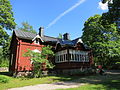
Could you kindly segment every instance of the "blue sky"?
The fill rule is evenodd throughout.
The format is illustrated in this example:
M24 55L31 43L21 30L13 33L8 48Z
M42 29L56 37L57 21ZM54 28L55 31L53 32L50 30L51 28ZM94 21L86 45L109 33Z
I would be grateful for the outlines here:
M34 29L38 32L38 30L40 26L44 26L45 30L45 32L44 30L45 35L56 37L60 34L59 33L63 34L67 32L70 34L71 39L78 38L76 37L81 37L82 33L82 30L84 26L84 22L91 16L93 16L96 14L102 14L102 13L107 11L106 9L106 5L103 5L99 2L102 0L10 0L10 1L12 5L14 14L15 21L19 27L23 21L27 21L30 25L32 25Z

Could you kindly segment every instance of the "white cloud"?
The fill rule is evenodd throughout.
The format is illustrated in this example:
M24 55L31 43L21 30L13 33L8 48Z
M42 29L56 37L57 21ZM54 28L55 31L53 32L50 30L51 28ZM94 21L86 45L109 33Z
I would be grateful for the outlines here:
M79 1L68 9L66 10L58 16L51 22L50 22L46 28L46 29L50 27L55 24L56 24L57 21L67 14L73 10L86 1L87 0L79 0Z
M99 4L98 8L102 10L108 10L108 3L107 1L104 5L101 1L97 4Z

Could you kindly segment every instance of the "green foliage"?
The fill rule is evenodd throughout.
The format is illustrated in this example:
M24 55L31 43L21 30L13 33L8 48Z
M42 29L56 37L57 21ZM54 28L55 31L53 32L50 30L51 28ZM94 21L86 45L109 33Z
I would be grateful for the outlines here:
M61 39L63 38L63 36L60 32L58 38Z
M12 88L27 86L33 85L44 84L46 83L47 84L64 81L70 81L70 82L72 81L82 85L83 83L83 86L77 87L73 89L73 88L70 89L70 88L66 90L99 90L99 89L102 90L100 89L105 90L120 90L120 76L118 71L118 74L109 74L105 76L98 75L88 76L80 77L82 76L60 76L62 75L58 76L48 76L41 78L27 78L25 79L9 77L8 76L6 77L10 78L10 81L7 83L0 83L0 90L6 90Z
M110 54L109 52L109 57L111 58L107 58L111 60L110 61L114 62L112 63L113 65L117 62L120 61L120 27L119 29L120 25L120 19L119 21L120 15L120 8L119 10L120 6L120 3L119 5L120 1L120 0L103 0L103 4L104 3L107 1L110 1L108 3L109 11L106 13L104 13L102 14L103 24L106 23L106 20L108 24L111 24L116 23L115 27L116 25L117 27L117 33L115 37L114 35L114 40L115 38L114 42L113 39L111 43L111 41L108 42L112 44L107 44L109 45L107 46L110 47L110 45L113 45L115 47L111 49L109 49Z
M0 83L8 83L10 79L6 76L2 75L0 75Z
M4 45L5 46L0 47L0 67L8 67L9 65L9 45L10 43L9 38L8 41L7 39Z
M12 5L11 7L10 2L9 0L0 0L0 46L4 46L5 42L8 40L9 36L7 33L4 29L9 30L11 30L15 28L16 23L14 21L12 9Z
M0 52L4 54L2 55L6 57L8 56L9 52L9 47L10 41L9 37L10 38L6 31L4 29L0 28L0 46L3 48L3 52ZM0 27L1 27L1 26L0 25ZM7 55L7 56L6 56L6 55Z
M12 7L10 4L10 1L8 0L0 0L0 30L5 29L3 28L11 30L14 29L16 24L15 24L13 16Z
M9 51L11 39L10 35L9 37L6 41L3 47L2 46L3 50L3 55L4 57L9 59L10 51Z
M28 22L22 22L22 27L19 27L16 29L21 30L27 32L35 33L36 34L37 33L36 30L35 31L31 25L30 26Z
M7 30L11 30L15 28L16 24L14 21L13 12L12 11L12 7L9 0L0 0L0 48L3 48L2 52L0 52L0 66L5 66L3 67L8 66L8 60L7 60L9 56L8 53L9 55L9 51L8 50L10 41L9 40L9 36L6 31Z
M25 53L24 56L29 56L31 61L33 61L33 71L34 77L41 77L42 75L42 71L46 70L47 69L51 69L55 66L48 60L47 61L47 57L51 57L55 54L54 53L51 49L53 47L49 46L46 46L42 48L42 52L40 53L32 51L28 49L28 52Z
M9 62L8 58L3 55L3 49L4 48L0 47L0 67L8 67L9 66Z
M1 57L0 58L0 67L8 67L9 65L9 60L7 58Z
M82 39L84 42L86 44L91 48L93 49L94 58L95 62L96 62L103 65L109 65L113 62L115 58L120 58L120 37L117 30L116 24L110 24L109 21L106 20L102 17L104 16L96 15L94 17L90 17L85 23L84 25Z
M5 44L5 43L9 37L9 36L5 30L0 26L0 46L4 46Z
M40 78L24 78L26 79L20 78L16 78L6 76L11 79L10 80L8 83L0 83L0 90L7 90L11 88L15 88L20 87L33 85L31 86L35 85L42 84L48 84L62 81L70 81L71 79L71 77L66 76L68 77L56 76L48 76Z
M120 3L119 5L120 1L120 0L102 0L104 4L105 3L108 1L108 5L109 11L107 13L104 13L104 16L106 14L106 19L107 18L109 18L109 21L112 23L116 23L119 31L119 35L120 33L120 18L119 20L120 16L120 11L119 13L120 9L119 10L120 6Z

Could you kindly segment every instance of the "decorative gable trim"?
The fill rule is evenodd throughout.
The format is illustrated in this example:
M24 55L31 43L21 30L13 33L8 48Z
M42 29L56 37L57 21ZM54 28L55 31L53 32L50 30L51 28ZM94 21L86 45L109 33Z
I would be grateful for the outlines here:
M35 38L39 38L42 42L44 42L42 38L38 35L37 35L31 40L33 41L37 39Z
M78 39L77 43L80 43L78 42L82 43L84 42L80 39Z

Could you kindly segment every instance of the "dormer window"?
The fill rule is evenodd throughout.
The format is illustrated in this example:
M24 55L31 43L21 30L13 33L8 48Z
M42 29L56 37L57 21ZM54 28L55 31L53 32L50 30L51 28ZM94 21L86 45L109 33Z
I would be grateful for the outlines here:
M35 41L34 42L34 43L39 45L40 43L39 44L39 39L37 37Z
M41 41L42 42L43 42L42 38L38 35L37 35L31 40L35 42L34 43L39 45Z

